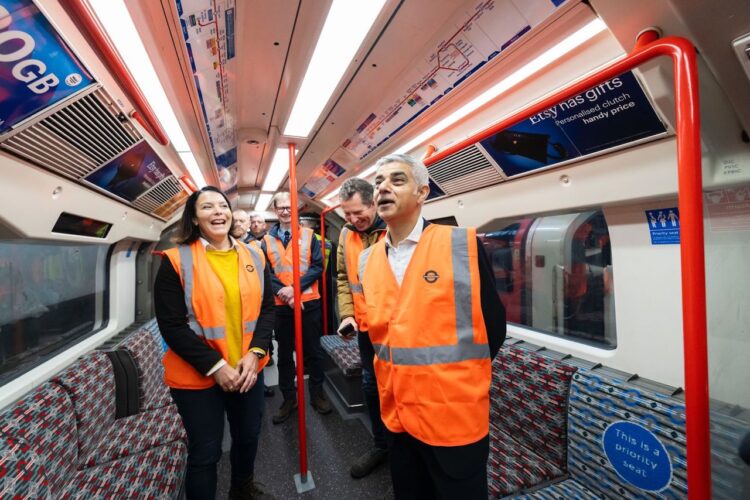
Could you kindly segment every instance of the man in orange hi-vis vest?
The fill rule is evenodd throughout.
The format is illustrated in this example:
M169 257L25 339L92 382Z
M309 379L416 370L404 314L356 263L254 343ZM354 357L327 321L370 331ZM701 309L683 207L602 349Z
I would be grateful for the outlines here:
M367 406L373 438L373 447L357 459L351 466L350 475L355 478L365 477L387 459L387 445L386 430L381 418L379 399L373 364L374 354L366 320L366 308L361 285L358 276L358 263L361 252L385 237L385 222L377 216L372 185L363 179L355 177L346 180L341 186L339 193L341 208L348 223L341 231L339 240L337 264L337 296L341 323L338 330L344 339L353 339L356 335L362 368L362 388Z
M278 344L279 387L285 401L272 418L273 424L280 424L291 416L298 404L295 388L295 365L293 357L295 342L293 272L293 244L299 245L303 351L304 355L304 364L309 373L309 383L310 403L318 413L329 414L332 408L323 391L323 355L320 339L322 332L321 300L318 285L323 269L321 246L310 228L300 228L299 242L293 242L291 236L291 200L288 192L277 192L271 204L280 221L262 238L261 246L266 254L272 269L271 286L275 295L276 311L275 333Z
M396 499L417 498L447 498L486 499L488 495L486 468L489 450L489 391L491 379L491 361L504 341L506 329L504 308L496 292L493 272L474 229L430 224L421 217L422 206L429 193L429 180L426 167L410 156L395 154L380 159L376 164L375 199L378 214L387 224L387 237L360 253L359 276L366 304L366 317L375 354L374 365L380 399L382 420L390 432L391 475Z

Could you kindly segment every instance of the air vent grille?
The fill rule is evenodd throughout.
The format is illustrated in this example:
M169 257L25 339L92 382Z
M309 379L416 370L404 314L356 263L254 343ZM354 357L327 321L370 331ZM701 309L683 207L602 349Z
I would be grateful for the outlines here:
M428 170L430 177L444 190L446 195L453 195L503 182L504 178L500 171L481 149L476 145L472 145L430 166Z
M492 166L473 172L470 174L441 184L446 193L453 195L497 184L504 180L497 170Z
M179 194L183 189L178 180L173 176L169 176L133 202L133 206L141 210L151 213L164 204Z
M97 88L60 108L24 129L12 135L2 143L1 147L26 160L70 178L80 180L100 166L114 159L141 139L141 134L126 120L120 120L120 114L109 95L101 88Z
M476 146L472 145L430 166L429 169L430 176L441 186L446 182L465 176L491 166L491 164L488 160Z

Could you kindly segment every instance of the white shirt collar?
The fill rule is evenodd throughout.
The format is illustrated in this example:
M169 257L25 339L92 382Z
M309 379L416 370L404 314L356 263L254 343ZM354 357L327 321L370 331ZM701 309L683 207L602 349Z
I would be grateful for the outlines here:
M202 244L204 248L204 250L218 250L212 245L206 239L202 237L198 238ZM231 245L230 249L232 249L236 250L238 245L237 241L230 235L228 235L229 240Z
M407 237L398 244L400 244L406 241L410 241L416 244L418 243L424 228L424 219L420 216L417 221L414 227ZM391 241L390 231L388 231L385 239L386 245L390 248L397 248L397 246L394 246Z

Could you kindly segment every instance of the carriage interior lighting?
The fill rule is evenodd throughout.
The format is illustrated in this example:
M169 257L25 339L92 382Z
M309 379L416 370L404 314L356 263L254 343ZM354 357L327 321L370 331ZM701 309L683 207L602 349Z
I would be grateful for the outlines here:
M288 156L289 150L287 146L277 148L271 161L268 173L265 179L261 189L263 193L259 197L254 210L263 210L267 207L272 195L266 193L277 191L280 185L289 171Z
M258 198L254 210L260 212L265 211L268 207L274 194L268 193L261 193Z
M398 153L407 153L463 118L509 90L525 80L537 72L553 63L566 54L600 33L606 29L606 25L601 19L596 18L575 32L498 83L458 110L425 131L393 152ZM375 172L372 166L358 176L364 178Z
M205 186L206 182L173 110L131 17L124 0L87 0L90 6L134 78L143 94L159 120L173 146L178 153L198 189ZM127 53L127 58L123 57Z
M365 2L356 2L349 0L333 0L325 22L284 130L285 136L307 137L340 80L385 3L385 0L369 0Z

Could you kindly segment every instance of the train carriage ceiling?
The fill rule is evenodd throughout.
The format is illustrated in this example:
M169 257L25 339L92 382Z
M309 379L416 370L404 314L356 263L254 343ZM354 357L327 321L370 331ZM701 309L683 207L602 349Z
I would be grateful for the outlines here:
M373 162L374 156L402 146L424 129L426 123L454 109L456 99L437 99L440 95L469 87L472 98L503 75L503 67L491 58L532 40L545 38L549 25L572 26L593 15L590 6L574 0L388 0L307 138L284 138L282 132L330 6L330 0L289 0L267 1L235 0L139 0L126 3L160 76L207 181L239 193L241 207L253 207L268 172L275 149L293 140L298 146L298 171L301 194L318 201L348 175L357 174ZM636 33L648 25L662 25L669 32L693 38L699 46L707 38L724 40L723 54L715 41L706 49L715 59L708 63L746 126L750 123L750 106L740 107L748 98L748 81L729 49L732 39L750 30L741 0L729 0L723 10L726 34L717 38L715 29L699 24L712 2L647 2L639 0L626 8L599 1L590 2L614 32L609 38L608 58L631 48ZM542 94L526 95L526 103ZM418 111L429 106L430 112L419 115ZM466 186L476 186L474 177Z

